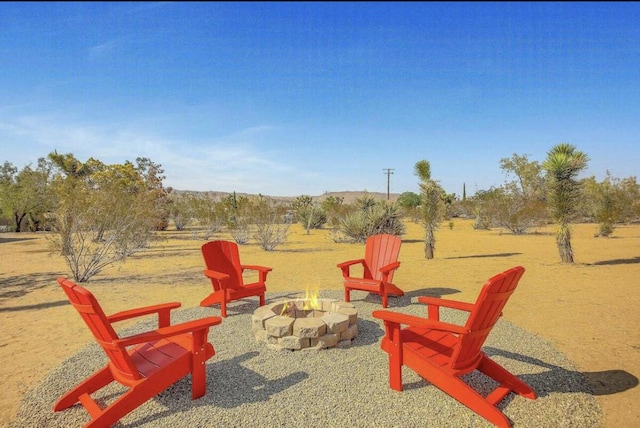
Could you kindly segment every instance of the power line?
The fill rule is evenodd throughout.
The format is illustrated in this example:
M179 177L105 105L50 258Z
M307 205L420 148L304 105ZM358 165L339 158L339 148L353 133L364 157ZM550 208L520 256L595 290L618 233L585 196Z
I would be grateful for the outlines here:
M392 175L394 170L395 169L387 168L383 168L384 173L387 175L387 200L391 199L390 198L390 175Z

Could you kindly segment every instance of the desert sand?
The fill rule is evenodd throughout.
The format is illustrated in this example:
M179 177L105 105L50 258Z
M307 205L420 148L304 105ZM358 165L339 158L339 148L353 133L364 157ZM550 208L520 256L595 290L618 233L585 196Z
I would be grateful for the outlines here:
M503 314L506 320L548 340L582 371L603 410L605 427L640 426L638 377L640 372L640 292L640 225L619 226L611 238L594 238L596 226L592 224L574 225L572 242L576 261L574 265L560 264L552 225L540 228L518 237L499 230L475 231L470 220L454 219L452 228L445 222L436 234L436 259L424 260L422 228L408 221L400 256L401 265L394 282L414 296L429 295L472 302L483 283L494 274L516 265L525 266L526 272ZM3 387L0 393L0 426L6 426L14 418L24 393L32 388L50 371L93 341L89 331L67 302L55 279L59 276L69 276L69 271L62 257L51 253L44 233L2 233L0 239L0 376ZM196 306L212 287L202 274L203 265L199 249L205 239L194 231L157 233L159 238L148 249L136 254L124 263L110 267L84 285L94 293L108 313L168 301L181 301L184 308ZM267 282L268 292L296 291L303 294L307 287L336 290L342 289L341 275L336 263L363 256L363 245L333 242L327 230L315 230L308 234L295 224L286 243L267 253L256 244L240 246L242 262L273 267ZM228 234L220 233L214 238L229 239ZM355 292L353 300L365 297Z

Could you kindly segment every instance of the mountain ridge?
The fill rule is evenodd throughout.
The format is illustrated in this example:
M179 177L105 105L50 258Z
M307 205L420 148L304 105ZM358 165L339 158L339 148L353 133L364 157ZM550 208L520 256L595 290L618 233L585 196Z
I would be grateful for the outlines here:
M343 202L347 204L351 203L363 196L368 195L381 200L387 200L387 195L389 201L394 202L399 198L400 194L396 193L389 193L389 194L381 192L371 192L364 190L366 191L338 191L326 192L320 195L306 195L312 197L314 201L318 201L321 202L331 196L338 198L343 198ZM236 196L252 197L263 196L279 202L289 202L294 200L299 196L285 196L254 194L239 192L211 191L197 191L172 189L174 193L207 194L212 196L214 200L220 200L235 193Z

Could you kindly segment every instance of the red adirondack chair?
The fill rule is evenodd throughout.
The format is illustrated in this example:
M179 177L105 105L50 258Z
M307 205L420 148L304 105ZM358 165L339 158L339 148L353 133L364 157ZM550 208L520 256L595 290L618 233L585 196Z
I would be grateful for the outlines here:
M86 289L62 277L57 280L73 306L77 310L108 357L108 364L58 399L54 406L54 411L64 410L80 402L92 417L85 427L106 427L114 424L121 418L187 375L191 373L193 399L201 397L206 393L206 371L205 362L215 354L214 348L207 338L210 327L221 323L221 317L210 317L170 326L170 310L180 307L180 303L174 302L124 311L107 316L93 295ZM111 325L116 322L150 314L158 314L158 329L126 337L120 338ZM114 381L128 388L122 395L106 407L102 409L90 395Z
M398 237L388 234L377 234L369 237L365 243L365 254L364 259L351 260L336 265L342 270L345 292L345 301L350 302L350 290L359 290L380 295L382 299L382 305L385 309L388 305L388 295L403 296L404 292L392 283L394 272L400 265L398 258L402 240ZM350 268L355 265L361 265L363 270L362 278L350 275Z
M205 243L201 248L203 257L207 268L204 273L211 281L213 288L213 292L200 302L200 306L206 307L217 303L221 304L221 317L227 317L226 306L228 302L258 295L260 307L265 304L266 278L272 268L254 265L241 265L237 243L229 241L218 240ZM258 278L256 282L248 284L244 283L243 270L253 270L258 272Z
M481 349L492 328L500 316L503 308L524 273L524 267L515 267L488 279L474 304L430 297L419 297L418 301L427 305L428 318L419 317L382 310L374 311L373 316L384 321L386 334L381 343L381 348L389 354L390 388L402 391L402 366L406 365L428 381L495 425L501 427L510 427L510 421L496 406L511 392L535 400L536 395L532 388L489 358ZM459 377L478 369L499 384L495 390L484 397ZM466 325L460 326L440 321L439 310L441 306L469 312ZM401 329L401 325L409 326Z

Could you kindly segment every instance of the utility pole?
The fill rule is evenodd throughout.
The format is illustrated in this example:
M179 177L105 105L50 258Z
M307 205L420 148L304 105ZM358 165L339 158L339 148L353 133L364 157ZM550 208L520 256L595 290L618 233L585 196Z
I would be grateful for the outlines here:
M386 172L384 172L387 176L387 200L391 199L390 198L390 175L393 174L394 169L389 168L385 168L382 170Z

